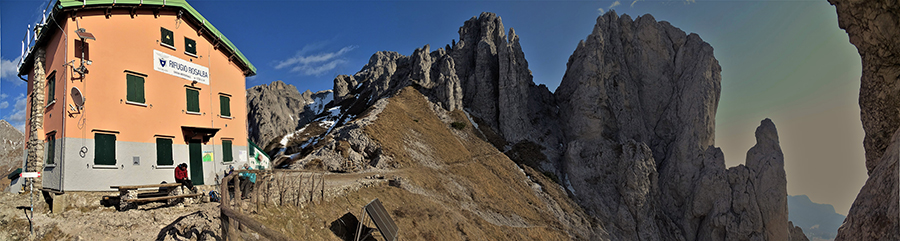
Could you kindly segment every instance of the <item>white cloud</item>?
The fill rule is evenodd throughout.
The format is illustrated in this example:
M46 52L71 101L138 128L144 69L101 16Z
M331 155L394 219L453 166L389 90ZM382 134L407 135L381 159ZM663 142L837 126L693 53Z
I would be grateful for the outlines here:
M313 54L307 54L308 52L320 49L324 47L325 43L318 43L305 46L293 57L279 62L275 64L275 69L279 69L290 68L290 72L298 72L305 75L315 75L317 76L335 68L341 64L347 63L346 59L342 58L343 55L357 48L357 46L346 46L335 52L321 52Z
M613 8L613 7L621 5L620 1L616 1L612 3L608 8L609 9Z
M24 129L26 117L26 108L27 100L25 97L25 95L20 93L17 99L15 104L14 104L12 113L4 118L12 125L17 128L24 133Z
M3 109L8 107L9 105L10 104L6 101L2 101L4 102L0 102L0 109Z
M614 1L610 6L605 9L610 10L612 10L612 8L617 6L621 5L620 1ZM605 12L603 8L598 8L599 13L602 14Z
M8 94L0 93L0 100L2 100L6 98L7 96L8 98Z
M14 81L16 80L11 79L17 76L17 63L20 61L21 57L17 57L16 59L10 60L0 58L0 78L9 80L10 81Z

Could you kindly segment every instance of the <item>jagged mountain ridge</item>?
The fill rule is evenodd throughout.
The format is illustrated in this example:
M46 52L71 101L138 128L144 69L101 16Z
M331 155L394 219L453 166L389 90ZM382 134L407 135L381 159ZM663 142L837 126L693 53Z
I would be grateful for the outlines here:
M334 106L341 106L341 116L360 116L355 120L339 121L334 130L306 137L317 142L304 148L302 155L292 157L291 168L304 168L308 164L322 162L329 171L345 171L401 167L404 163L394 155L384 153L380 143L359 130L371 125L384 105L383 100L409 85L425 95L436 114L462 109L481 137L518 163L533 167L561 182L575 201L600 222L612 240L790 240L793 226L788 226L784 162L774 124L767 118L757 130L757 144L748 153L747 164L725 170L723 154L714 145L715 112L718 104L721 71L710 46L694 33L689 35L665 22L658 22L648 14L635 19L611 11L598 18L592 34L579 44L568 62L566 74L555 94L542 85L535 85L514 29L506 35L500 18L489 12L466 21L459 31L461 41L433 51L426 45L407 57L395 52L376 52L358 74L335 77Z
M829 204L814 203L805 195L798 195L796 196L788 196L789 214L789 219L799 227L803 228L808 237L826 240L833 240L835 237L839 228L846 216L836 213L834 207Z
M331 102L332 96L332 90L326 90L313 93L309 89L301 94L297 88L281 81L275 81L270 84L266 84L252 87L247 90L248 115L249 137L253 142L269 151L273 148L274 144L278 144L282 136L295 130L309 123L320 113L325 109L325 105Z
M861 120L865 134L864 144L866 160L865 164L869 177L854 201L846 218L839 229L835 240L900 240L900 190L898 190L898 164L900 144L900 95L895 90L900 82L900 18L900 1L881 1L828 0L835 7L838 18L839 27L847 32L850 43L856 46L862 61L862 71L859 100Z

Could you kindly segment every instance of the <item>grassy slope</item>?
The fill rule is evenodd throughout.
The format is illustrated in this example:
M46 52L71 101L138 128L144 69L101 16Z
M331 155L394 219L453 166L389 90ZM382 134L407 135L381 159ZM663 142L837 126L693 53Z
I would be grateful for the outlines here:
M405 239L448 240L548 240L587 239L584 233L572 230L571 223L588 228L593 226L584 213L553 181L527 167L522 171L508 158L488 143L476 137L470 124L461 130L451 129L449 124L438 119L423 96L413 88L406 88L394 96L374 124L366 127L365 132L382 145L386 153L402 166L388 175L403 178L402 188L379 185L358 190L322 203L299 208L288 207L264 209L258 217L273 227L293 236L312 240L339 239L328 229L331 223L349 211L358 217L362 214L360 208L374 198L379 198L400 228L400 238ZM451 122L468 122L462 111L450 112ZM541 192L535 191L528 177L541 186Z

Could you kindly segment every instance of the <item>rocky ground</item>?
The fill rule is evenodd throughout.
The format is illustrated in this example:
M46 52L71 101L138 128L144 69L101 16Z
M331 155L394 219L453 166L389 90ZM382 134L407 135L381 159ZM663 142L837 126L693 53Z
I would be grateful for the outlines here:
M66 194L75 203L80 203L84 206L73 206L60 213L52 213L36 211L33 220L36 240L211 240L220 238L219 213L218 203L205 203L188 205L168 206L162 203L152 203L141 205L137 209L120 212L113 206L103 206L100 201L104 195L111 195L115 193L89 192L80 193L75 192ZM2 193L0 197L0 232L0 240L29 240L29 222L25 215L30 203L29 195Z

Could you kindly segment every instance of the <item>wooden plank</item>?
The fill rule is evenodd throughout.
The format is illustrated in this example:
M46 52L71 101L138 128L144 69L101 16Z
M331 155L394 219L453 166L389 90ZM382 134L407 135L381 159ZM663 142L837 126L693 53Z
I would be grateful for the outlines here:
M138 185L132 185L114 186L110 186L111 189L127 190L131 190L143 188L151 188L168 187L172 187L179 186L182 184L178 183L167 183L163 184L158 184Z
M124 201L128 202L148 202L164 200L178 198L183 198L200 196L203 194L198 193L196 194L188 194L172 196L157 197L151 198L144 198L128 199Z

